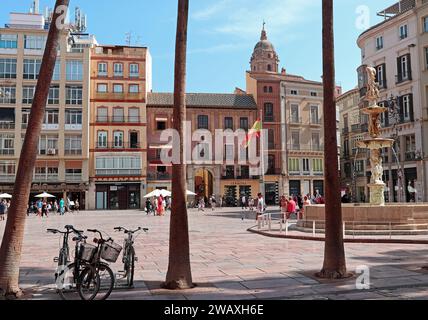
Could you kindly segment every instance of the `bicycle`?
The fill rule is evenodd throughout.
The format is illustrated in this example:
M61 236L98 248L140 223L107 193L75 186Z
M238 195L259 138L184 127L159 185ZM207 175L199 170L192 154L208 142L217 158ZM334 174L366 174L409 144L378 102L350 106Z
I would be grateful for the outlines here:
M120 254L122 247L114 242L112 238L104 239L101 232L95 229L88 229L87 232L97 233L100 239L94 238L94 241L97 245L95 252L95 254L90 262L86 265L79 278L77 287L80 297L84 300L93 300L97 297L97 300L106 300L110 295L114 287L115 281L113 272L107 263L101 261L101 259L114 263Z
M55 229L47 229L48 233L59 234L63 235L62 247L60 249L58 257L54 257L54 262L58 262L58 267L55 273L55 281L57 288L57 292L63 300L68 300L79 299L79 295L77 293L77 287L79 275L88 261L92 259L92 256L95 252L96 247L86 243L87 236L83 235L83 231L77 230L71 225L67 225L64 227L67 231L62 231ZM74 260L71 264L70 262L69 235L73 233L77 236L72 239L75 243Z
M147 233L148 228L143 228L139 227L134 230L129 230L123 227L115 227L114 230L119 231L124 231L125 234L127 234L127 238L124 240L122 261L124 265L124 270L118 273L124 273L123 278L126 278L128 289L133 287L134 274L135 268L135 264L138 260L138 257L135 256L134 242L136 238L134 234L142 230Z

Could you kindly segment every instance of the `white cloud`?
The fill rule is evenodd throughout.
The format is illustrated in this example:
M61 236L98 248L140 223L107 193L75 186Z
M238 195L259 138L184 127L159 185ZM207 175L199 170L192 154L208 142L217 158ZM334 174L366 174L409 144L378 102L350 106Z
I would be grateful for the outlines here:
M191 15L192 18L196 20L207 20L211 18L222 11L226 9L227 7L231 2L230 0L220 0L222 1L215 2L215 3L200 10Z
M221 52L228 52L238 50L246 47L242 44L233 43L229 43L231 44L223 44L215 45L210 47L202 48L189 49L187 54L197 54L202 53L211 54Z

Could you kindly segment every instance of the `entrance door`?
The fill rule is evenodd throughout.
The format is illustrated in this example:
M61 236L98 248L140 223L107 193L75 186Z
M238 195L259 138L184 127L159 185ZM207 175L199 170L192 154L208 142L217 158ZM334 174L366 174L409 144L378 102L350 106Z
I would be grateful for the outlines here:
M130 148L133 149L135 149L139 147L138 144L138 132L130 132L129 135Z
M265 186L265 201L267 205L274 205L278 204L278 195L279 197L278 191L278 187L277 183L266 183Z
M290 188L289 191L289 196L297 196L297 195L301 194L301 185L299 180L291 180L289 183Z
M107 209L107 192L105 191L98 192L97 190L96 195L96 209L99 210Z
M127 187L125 186L118 186L118 202L119 208L120 210L124 210L128 209L128 196Z

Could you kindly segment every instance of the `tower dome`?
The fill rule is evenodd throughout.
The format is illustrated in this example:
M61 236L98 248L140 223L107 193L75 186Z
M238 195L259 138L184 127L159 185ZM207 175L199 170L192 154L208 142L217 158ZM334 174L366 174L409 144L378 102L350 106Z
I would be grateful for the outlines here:
M268 40L267 35L265 28L265 23L263 23L263 28L261 34L260 41L256 45L253 52L250 63L251 65L251 70L255 72L271 72L278 73L278 67L279 59L274 47L272 43Z

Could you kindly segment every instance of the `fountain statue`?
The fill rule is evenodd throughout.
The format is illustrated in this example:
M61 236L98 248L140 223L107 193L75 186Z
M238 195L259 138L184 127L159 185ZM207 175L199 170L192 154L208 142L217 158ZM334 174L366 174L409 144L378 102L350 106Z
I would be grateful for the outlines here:
M358 148L370 149L371 180L368 186L370 190L370 204L374 205L385 206L384 191L386 186L382 179L383 173L382 159L380 149L392 147L394 140L381 138L380 133L381 126L380 121L380 115L386 111L386 108L378 106L377 102L380 97L379 94L378 84L376 82L376 70L371 67L366 67L367 79L367 91L365 97L363 98L365 105L361 110L364 113L369 115L369 132L370 138L358 142Z

